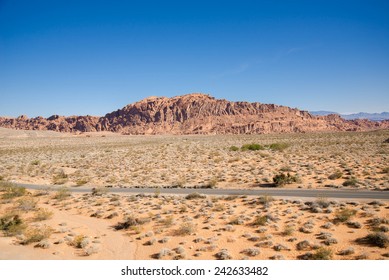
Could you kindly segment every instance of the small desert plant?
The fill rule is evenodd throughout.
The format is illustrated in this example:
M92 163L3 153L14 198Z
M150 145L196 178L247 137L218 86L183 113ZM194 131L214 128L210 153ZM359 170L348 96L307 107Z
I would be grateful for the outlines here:
M352 178L345 180L347 181L344 181L342 185L345 186L351 186L356 187L359 182L358 181L355 177L350 177Z
M253 151L260 150L264 150L264 147L262 145L253 143L251 144L244 144L241 148L242 151L246 151L248 150Z
M114 227L115 230L118 230L127 229L131 227L136 226L142 225L150 221L150 219L146 218L137 218L133 216L128 216L125 220L124 222L120 222L116 225Z
M316 251L312 256L312 259L315 260L331 260L333 255L332 251L331 249L322 247L317 250Z
M277 151L282 151L289 147L290 145L286 143L273 143L267 146L270 150Z
M43 208L41 209L39 209L36 213L34 217L34 220L37 221L41 221L49 219L53 216L53 212L47 209Z
M268 216L264 215L265 216L259 216L255 217L254 221L252 223L253 226L263 226L267 224L268 220Z
M60 200L63 200L69 197L70 197L70 192L67 187L63 187L59 189L58 190L56 193L55 192L54 199Z
M20 198L17 202L17 208L21 210L26 212L28 211L35 210L37 203L37 201L31 197L22 197L24 198Z
M24 238L21 242L21 244L25 245L36 242L39 242L45 239L48 239L52 233L53 232L52 228L49 227L45 225L44 226L36 227L30 227L25 230L24 234Z
M68 176L62 169L61 171L53 175L53 180L52 178L53 184L57 185L61 185L66 183L68 180Z
M177 235L182 235L180 236L189 235L195 232L195 228L196 228L194 224L190 222L186 222L182 224L181 224L179 228L177 229L176 234Z
M292 175L289 173L288 172L285 176L285 173L282 173L278 174L273 177L273 181L276 186L282 186L286 184L289 184L293 183L298 182L298 180L297 176L293 175Z
M371 233L366 236L362 238L357 239L357 242L364 244L368 244L373 246L377 246L381 248L385 248L389 246L389 237L385 234L381 232L377 232L375 233Z
M170 215L171 216L167 216L165 219L161 220L161 222L164 226L169 227L173 225L174 223L174 217Z
M74 237L74 238L70 243L70 245L75 247L78 248L84 248L89 244L89 240L87 236L83 235L78 235Z
M292 235L295 230L295 228L294 227L290 225L286 225L282 233L283 235L288 236Z
M0 230L4 231L5 236L12 236L20 234L26 229L26 225L24 223L22 219L19 214L13 213L8 213L0 218Z
M200 194L200 193L195 192L195 193L188 194L185 198L185 199L190 200L197 199L201 199L205 198L205 196Z
M236 146L232 146L228 149L231 151L237 151L240 149Z
M330 205L330 203L327 198L323 197L318 197L315 202L317 202L315 203L321 207L319 208L328 208Z
M271 202L273 202L275 200L274 197L273 197L269 195L263 195L258 198L258 203L266 206L269 206Z
M355 209L345 208L337 211L336 210L335 217L335 221L338 222L344 222L348 221L351 217L355 216L357 212Z
M330 175L329 174L328 179L333 180L335 180L340 178L344 175L343 174L340 170L338 170L336 171Z
M107 188L103 187L98 187L96 188L92 188L91 194L93 195L91 196L101 196L105 194L107 194L108 191Z
M79 186L80 186L84 185L89 182L89 180L84 178L82 179L77 179L76 181L76 185Z
M14 199L12 198L23 196L27 193L25 188L23 187L19 187L16 185L12 183L8 182L0 181L0 192L5 192L2 194L2 198L5 199Z

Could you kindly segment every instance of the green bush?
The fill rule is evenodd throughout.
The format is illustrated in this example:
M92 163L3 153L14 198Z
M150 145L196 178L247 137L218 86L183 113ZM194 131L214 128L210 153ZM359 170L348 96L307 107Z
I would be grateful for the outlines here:
M277 151L282 151L289 147L290 145L286 143L273 143L267 146L270 150Z
M232 146L228 149L231 151L237 151L240 149L236 146Z
M264 150L264 147L262 145L253 143L251 144L246 144L241 147L241 150L244 151L251 150L249 151Z

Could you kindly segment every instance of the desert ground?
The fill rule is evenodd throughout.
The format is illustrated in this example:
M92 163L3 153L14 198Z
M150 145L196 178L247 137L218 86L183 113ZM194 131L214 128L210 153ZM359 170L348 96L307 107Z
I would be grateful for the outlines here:
M272 187L285 188L313 188L387 190L389 186L389 144L383 142L389 138L389 131L299 134L206 136L123 136L112 134L62 134L50 132L0 130L0 259L247 259L389 259L389 200L353 200L319 197L310 199L276 198L269 196L201 196L201 188L235 188L239 189ZM113 187L156 186L154 194L117 194L110 192ZM167 195L159 193L162 187L188 188L199 186L190 195ZM47 189L36 191L17 187L14 183L28 183L46 185ZM83 194L70 192L81 186L91 188Z

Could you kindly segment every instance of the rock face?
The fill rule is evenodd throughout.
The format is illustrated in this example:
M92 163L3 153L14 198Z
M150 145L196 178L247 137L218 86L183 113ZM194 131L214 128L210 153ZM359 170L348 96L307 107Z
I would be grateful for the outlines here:
M81 116L62 117L57 115L46 118L40 117L28 119L25 115L17 118L0 118L0 127L33 130L51 130L63 132L81 132L110 131L125 134L249 134L324 131L358 131L389 128L389 121L374 122L366 120L360 120L346 121L338 115L314 116L306 111L270 104L242 102L232 102L225 100L219 100L204 94L190 94L171 98L161 97L150 97L108 114L103 117Z

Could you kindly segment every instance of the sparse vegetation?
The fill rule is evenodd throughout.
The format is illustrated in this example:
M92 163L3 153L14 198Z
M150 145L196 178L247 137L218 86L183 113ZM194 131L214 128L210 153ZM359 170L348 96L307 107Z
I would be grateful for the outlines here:
M265 149L262 145L254 143L250 144L244 144L241 148L242 151L248 151L246 150L252 151L263 150Z
M24 237L22 241L21 240L21 244L26 245L32 243L39 242L45 239L49 238L53 231L53 229L45 225L42 226L30 227L28 227L24 232Z
M329 174L328 179L333 180L335 180L340 178L344 175L343 174L340 170L338 170L336 171L330 175Z
M273 181L276 186L282 186L286 184L290 184L298 182L298 180L297 176L292 175L289 173L288 172L285 176L285 173L282 173L278 174L273 177Z
M362 238L357 239L357 243L358 242L362 244L367 244L373 246L377 246L381 248L387 248L389 245L389 237L385 234L381 232L377 232L375 233L371 233L366 236Z
M351 217L355 216L357 212L355 209L346 208L336 211L335 216L335 222L344 222L348 221Z

